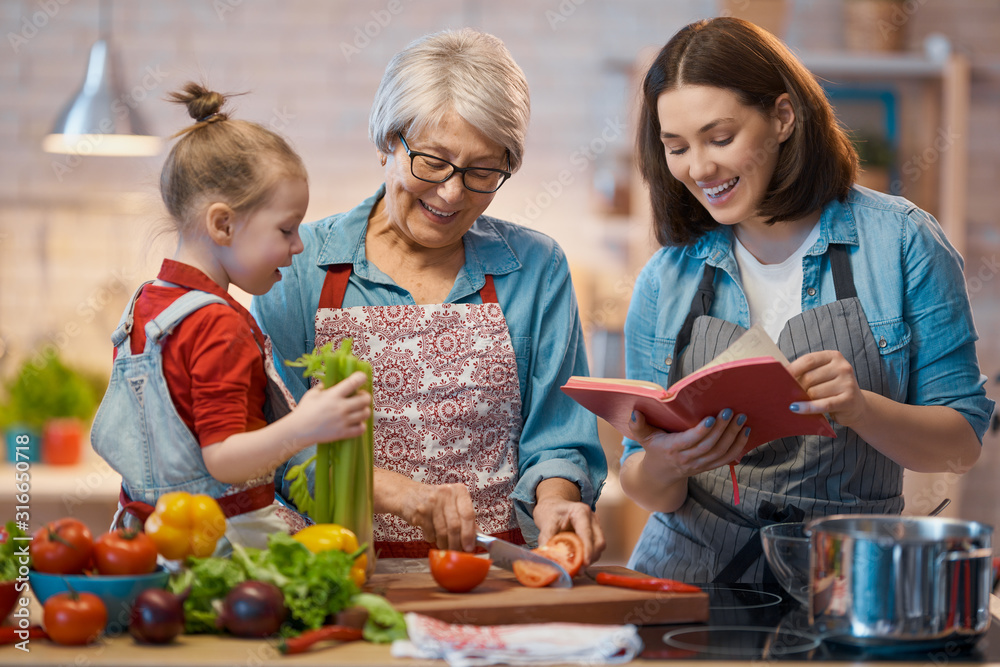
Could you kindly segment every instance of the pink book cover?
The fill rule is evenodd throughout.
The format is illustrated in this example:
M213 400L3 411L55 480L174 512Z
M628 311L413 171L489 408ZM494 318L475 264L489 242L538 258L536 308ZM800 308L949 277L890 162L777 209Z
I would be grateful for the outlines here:
M833 437L834 431L825 415L801 415L788 410L792 402L809 400L805 391L779 361L771 357L756 357L728 362L702 369L678 381L668 390L654 383L634 380L574 376L561 388L565 393L628 437L632 410L643 413L648 423L666 431L675 432L691 428L704 418L717 415L725 408L747 415L746 425L752 429L744 454L764 443L784 437L812 434Z

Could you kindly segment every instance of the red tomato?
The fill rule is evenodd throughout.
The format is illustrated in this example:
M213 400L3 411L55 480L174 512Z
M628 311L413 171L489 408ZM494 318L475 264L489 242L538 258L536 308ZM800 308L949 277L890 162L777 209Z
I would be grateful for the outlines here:
M519 582L523 585L529 587L543 587L547 586L556 580L559 575L558 571L554 568L548 565L525 560L519 560L514 562L513 567L514 574Z
M535 549L537 553L553 560L563 566L571 578L576 576L583 563L583 542L574 532L564 531L555 535L542 547Z
M490 559L478 557L471 553L452 550L446 550L430 549L429 554L429 562L432 575L436 582L443 588L451 592L467 592L479 585L486 577L492 563Z
M65 592L54 595L47 600L43 607L44 626L49 638L59 644L72 645L80 645L92 642L102 633L107 622L107 612L104 602L95 594L84 592Z
M31 542L30 551L34 569L42 573L65 574L81 574L90 563L93 547L93 540L90 531L81 521L71 518L64 518L49 523L36 532Z
M143 532L121 529L100 535L94 546L94 559L99 573L103 575L134 575L151 573L157 566L157 548L152 539Z

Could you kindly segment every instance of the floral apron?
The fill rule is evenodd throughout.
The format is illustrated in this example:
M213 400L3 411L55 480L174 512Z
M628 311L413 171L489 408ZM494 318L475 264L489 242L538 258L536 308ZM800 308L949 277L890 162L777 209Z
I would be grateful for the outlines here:
M315 317L315 347L331 342L336 347L343 338L353 338L352 352L373 365L374 465L428 485L462 483L470 490L479 531L524 544L510 497L517 481L519 436L522 428L520 391L516 360L505 319L489 274L480 293L483 304L451 304L341 307L353 265L343 264L329 266ZM380 558L423 558L433 546L424 540L422 531L392 514L374 515L374 546Z

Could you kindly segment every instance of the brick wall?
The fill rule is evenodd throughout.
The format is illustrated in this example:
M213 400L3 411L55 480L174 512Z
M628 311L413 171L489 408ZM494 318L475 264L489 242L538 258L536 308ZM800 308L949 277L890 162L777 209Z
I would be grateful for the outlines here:
M608 177L630 173L632 63L640 49L660 46L680 25L721 11L716 0L513 0L506 2L427 0L178 0L170 2L136 0L113 3L110 28L127 103L140 111L156 134L168 135L188 123L182 109L162 101L166 93L189 79L204 79L216 90L252 92L235 100L236 116L272 125L287 136L302 154L312 179L309 220L349 208L378 187L380 170L367 135L367 115L376 86L389 56L418 36L438 29L471 25L500 35L524 69L532 89L533 112L524 167L500 192L489 212L548 232L563 244L575 267L588 325L621 319L632 274L622 257L639 238L640 254L647 251L645 221L605 217L600 211ZM162 158L53 157L38 148L58 113L81 83L89 47L98 35L98 0L0 0L0 239L0 351L0 376L7 375L22 358L59 347L72 362L105 372L110 355L109 335L129 294L140 281L152 276L171 242L151 235L163 221L156 185ZM970 270L984 272L972 290L977 319L985 335L980 352L985 372L994 376L1000 365L1000 315L993 258L1000 236L994 223L1000 167L1000 39L1000 3L984 0L911 0L906 20L909 44L916 49L929 32L942 32L974 60L968 199ZM826 0L790 0L786 37L797 48L838 48L844 44L837 4ZM985 481L995 475L994 447L990 447L983 463L968 479ZM751 10L757 0L735 0L726 6ZM978 518L991 520L1000 502L991 502Z

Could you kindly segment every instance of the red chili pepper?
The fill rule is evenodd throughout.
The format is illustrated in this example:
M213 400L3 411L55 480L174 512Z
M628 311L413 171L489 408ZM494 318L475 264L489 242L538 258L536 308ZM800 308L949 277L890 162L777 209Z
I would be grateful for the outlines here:
M362 640L362 629L339 625L330 625L307 631L296 637L282 640L279 646L279 651L283 654L296 654L304 652L319 642L333 640L344 642Z
M598 584L648 591L684 593L691 593L702 592L699 587L669 579L650 577L637 577L628 575L614 574L606 572L600 572L596 574L595 579Z
M0 627L0 645L14 644L27 639L43 639L49 637L41 626L35 625L29 627L25 630L10 626L4 627ZM26 631L27 637L23 636Z

